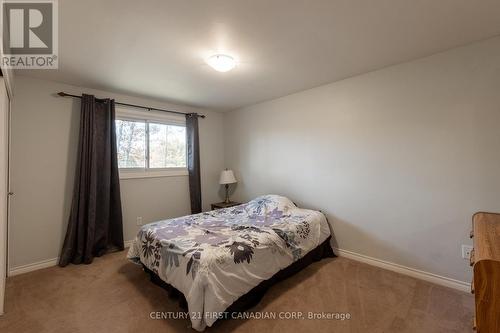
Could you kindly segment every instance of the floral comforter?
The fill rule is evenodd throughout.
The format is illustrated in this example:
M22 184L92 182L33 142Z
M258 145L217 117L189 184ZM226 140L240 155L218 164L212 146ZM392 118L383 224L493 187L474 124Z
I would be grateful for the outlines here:
M243 205L147 224L142 227L130 248L127 257L137 263L142 263L156 274L163 280L183 293L187 301L193 329L201 331L207 326L211 326L218 318L213 313L221 313L236 300L261 282L270 278L276 273L301 258L328 238L330 230L325 217L321 212L297 208L288 198L275 195L261 196Z

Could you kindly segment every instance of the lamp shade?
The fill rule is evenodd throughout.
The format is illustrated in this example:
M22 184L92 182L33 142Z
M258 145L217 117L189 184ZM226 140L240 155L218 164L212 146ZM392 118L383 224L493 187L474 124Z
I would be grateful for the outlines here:
M219 184L227 184L236 183L237 181L232 170L230 170L226 169L221 172Z

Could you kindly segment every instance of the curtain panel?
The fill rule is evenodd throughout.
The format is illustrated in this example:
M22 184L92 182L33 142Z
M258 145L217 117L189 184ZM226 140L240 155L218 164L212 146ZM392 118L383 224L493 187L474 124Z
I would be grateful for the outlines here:
M79 138L78 155L72 204L68 225L59 263L63 267L70 263L77 264L90 264L94 257L103 255L107 252L124 249L122 215L115 129L115 101L108 99L98 100L94 96L83 94L81 100L81 108Z
M201 180L200 171L200 156L199 141L198 118L198 113L190 113L186 115L186 125L187 147L187 165L189 176L189 186L191 210L192 214L194 214L202 212Z

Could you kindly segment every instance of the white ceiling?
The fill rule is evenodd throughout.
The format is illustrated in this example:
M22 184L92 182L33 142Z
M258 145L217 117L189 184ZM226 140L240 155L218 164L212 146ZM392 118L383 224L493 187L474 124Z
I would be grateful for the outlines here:
M500 0L494 0L209 0L105 0L59 0L59 70L17 71L17 74L64 82L76 85L221 110L230 110L281 96L394 64L403 62L500 34ZM227 73L219 73L210 68L203 60L208 56L221 50L236 57L240 63L236 69Z

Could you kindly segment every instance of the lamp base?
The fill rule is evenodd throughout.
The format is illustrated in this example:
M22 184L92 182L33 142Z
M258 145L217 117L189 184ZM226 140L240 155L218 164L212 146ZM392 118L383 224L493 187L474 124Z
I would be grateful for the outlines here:
M229 184L225 184L225 190L226 196L225 194L225 199L224 203L228 204L229 203L230 203L228 190L229 188Z

